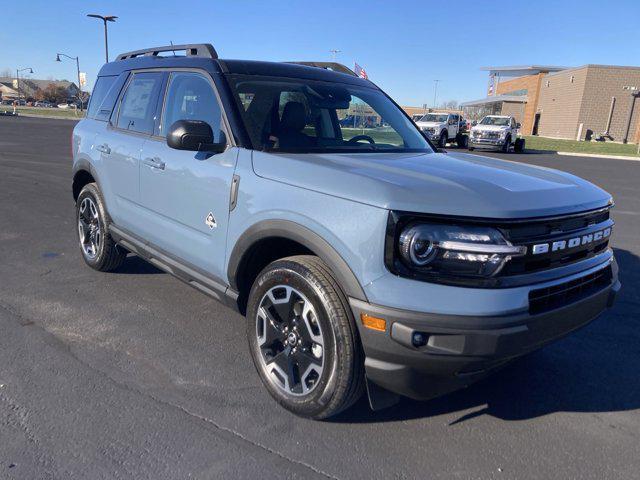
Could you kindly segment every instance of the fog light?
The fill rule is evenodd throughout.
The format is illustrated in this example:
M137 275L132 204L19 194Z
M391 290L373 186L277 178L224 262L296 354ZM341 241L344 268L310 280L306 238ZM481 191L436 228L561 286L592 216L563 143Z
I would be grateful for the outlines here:
M361 320L363 325L368 328L373 330L382 331L386 331L386 322L384 319L372 316L365 313L361 313Z
M414 347L421 347L426 345L427 343L428 337L429 336L424 333L420 332L414 332L412 336L412 343Z

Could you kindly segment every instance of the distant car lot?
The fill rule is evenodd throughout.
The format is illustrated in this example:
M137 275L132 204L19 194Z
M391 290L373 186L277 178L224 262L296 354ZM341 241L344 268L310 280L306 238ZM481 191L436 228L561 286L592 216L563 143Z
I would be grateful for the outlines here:
M0 121L0 327L0 472L0 478L185 478L351 478L635 478L640 465L637 449L640 426L640 330L637 323L640 306L640 194L637 187L640 162L534 154L479 153L568 171L601 185L616 197L614 244L620 264L623 289L614 309L582 331L521 360L476 386L425 404L404 400L398 406L374 415L363 402L331 422L319 423L298 419L275 405L252 370L246 344L243 318L134 257L118 273L103 275L85 268L77 250L70 185L69 138L74 121L2 117ZM472 154L451 148L450 154Z

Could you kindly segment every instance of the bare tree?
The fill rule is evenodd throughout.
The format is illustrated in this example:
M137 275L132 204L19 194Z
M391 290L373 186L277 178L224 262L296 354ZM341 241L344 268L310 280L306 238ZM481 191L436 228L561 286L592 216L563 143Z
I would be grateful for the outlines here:
M13 74L11 69L9 68L3 68L0 72L0 77L12 77Z
M459 105L458 101L454 100L450 100L446 102L445 107L450 110L455 110L459 109Z

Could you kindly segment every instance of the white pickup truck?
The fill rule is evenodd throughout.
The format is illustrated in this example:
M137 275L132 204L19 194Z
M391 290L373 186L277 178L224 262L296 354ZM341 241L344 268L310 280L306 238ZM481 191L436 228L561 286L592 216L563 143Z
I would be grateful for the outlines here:
M447 143L455 141L460 148L466 148L468 144L468 137L466 133L466 123L458 113L426 113L420 120L416 121L416 125L428 136L430 140L441 148L445 147Z
M471 128L468 149L483 148L497 149L505 153L509 152L512 145L516 153L524 152L525 142L524 138L518 137L520 126L516 121L514 117L508 116L490 115L484 117L479 123Z

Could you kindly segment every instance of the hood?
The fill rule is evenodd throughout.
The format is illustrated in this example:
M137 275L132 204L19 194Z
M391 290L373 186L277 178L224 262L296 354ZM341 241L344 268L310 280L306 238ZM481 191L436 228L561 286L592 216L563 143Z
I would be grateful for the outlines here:
M508 130L511 128L507 126L485 125L477 125L471 128L472 131L491 131L498 132Z
M560 171L492 158L460 153L443 154L439 153L412 154L408 153L308 154L276 154L253 151L254 173L265 178L383 208L422 213L507 219L557 215L594 209L607 205L611 198L609 194L598 187L578 177Z

